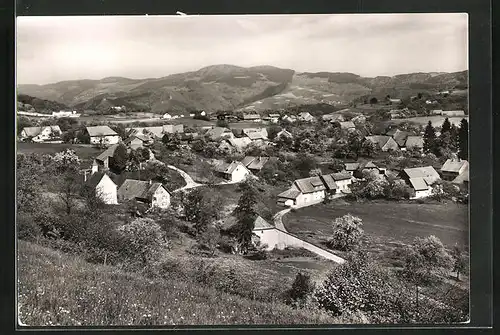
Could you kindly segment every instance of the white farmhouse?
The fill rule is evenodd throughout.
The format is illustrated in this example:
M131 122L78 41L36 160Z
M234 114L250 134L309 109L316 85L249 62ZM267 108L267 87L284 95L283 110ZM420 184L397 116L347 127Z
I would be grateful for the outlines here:
M130 179L126 179L118 190L118 197L121 201L134 200L148 204L153 207L164 209L168 208L170 206L171 196L167 189L162 184L157 182L153 183L152 181L143 181Z
M90 144L117 144L121 139L119 135L113 130L108 126L87 126L86 129L90 137Z
M214 165L215 165L215 171L219 174L225 179L231 182L239 182L244 180L252 173L240 162L235 161L228 163L221 161L216 161Z
M323 201L325 198L326 192L325 194L326 187L320 177L317 176L295 180L291 188L283 192L278 195L278 205L287 206L294 206L299 207L308 206Z
M23 129L19 135L22 140L30 139L34 142L43 142L52 140L56 139L60 139L61 134L61 130L59 126L55 125L56 126L32 127L27 127L23 128Z
M106 173L102 172L94 172L87 181L87 177L85 174L85 180L86 184L92 188L96 192L96 196L100 198L104 203L109 204L118 204L117 199L117 186Z

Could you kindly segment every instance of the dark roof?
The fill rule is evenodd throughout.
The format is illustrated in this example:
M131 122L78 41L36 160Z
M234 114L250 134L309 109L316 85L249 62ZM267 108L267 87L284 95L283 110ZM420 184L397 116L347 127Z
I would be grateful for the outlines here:
M277 195L281 198L291 199L295 200L301 193L300 191L294 188L291 188L287 190Z
M126 179L123 183L118 190L118 197L129 200L132 199L143 199L151 201L152 196L160 186L166 190L162 184L157 182L151 183L148 181L143 181L130 179Z
M338 188L337 183L336 185L334 178L331 176L333 175L322 175L321 178L326 186L327 190L334 190Z
M94 172L86 182L87 185L95 189L105 175L105 173L103 172Z
M246 156L242 159L241 163L245 166L248 167L249 164L253 162L256 158L257 157L251 156Z
M247 164L247 168L253 170L261 170L264 166L269 160L271 158L267 157L256 157L253 161L252 160L248 166Z
M422 190L426 190L428 189L428 185L424 178L420 177L415 177L417 178L410 178L409 180L413 188L417 191Z
M341 173L334 173L330 174L333 179L333 180L338 181L347 179L351 179L351 175L347 173L343 173L339 172Z
M108 158L114 156L115 151L119 144L114 144L109 147L103 152L98 156L97 155L96 160L103 161Z
M423 148L424 141L422 136L414 136L410 135L412 136L408 136L405 143L405 146L408 148L416 147L417 148Z
M360 165L360 163L355 162L353 163L344 163L345 169L345 170L350 171L354 171L358 169Z
M325 190L326 188L322 181L321 181L320 177L316 176L315 177L311 177L299 179L295 181L295 183L297 187L303 194L310 193L317 191Z
M88 126L86 127L88 134L89 132L90 137L101 136L117 136L118 134L108 126Z

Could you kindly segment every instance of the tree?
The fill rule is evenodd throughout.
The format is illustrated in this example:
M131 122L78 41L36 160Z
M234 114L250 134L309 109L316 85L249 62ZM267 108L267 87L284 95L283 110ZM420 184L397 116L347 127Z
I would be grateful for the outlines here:
M387 199L397 200L404 199L408 199L410 195L410 191L405 182L401 179L393 179L389 180L384 191L384 194Z
M88 144L90 143L90 136L87 131L85 126L83 125L82 125L76 134L76 137L79 143Z
M110 127L120 136L120 138L124 139L128 137L127 134L127 132L125 126L122 124L116 124Z
M59 197L65 205L65 210L67 215L70 215L72 211L77 205L77 201L81 188L81 179L79 175L74 171L68 171L64 173L60 183L60 190Z
M334 158L331 163L330 163L328 167L335 173L341 172L344 168L344 165L341 160Z
M408 246L403 250L404 260L403 276L411 283L415 286L416 301L415 308L417 313L419 313L419 300L418 296L419 292L419 286L433 281L433 272L439 272L450 267L452 263L452 258L447 252L442 243L437 237L432 235L425 238L416 237L412 245Z
M267 128L268 136L269 140L273 141L276 137L276 136L282 129L281 127L276 125L273 125Z
M378 103L378 99L376 97L372 97L369 102L370 102L370 105L373 105Z
M362 223L362 219L351 215L352 214L347 214L343 216L335 219L333 223L333 227L334 231L332 238L328 241L328 245L330 248L345 251L351 250L360 243L360 240L363 234Z
M425 129L423 138L424 142L423 146L424 152L428 152L435 153L436 151L436 137L435 130L433 126L431 121L429 121Z
M441 130L441 134L443 134L451 131L451 124L448 118L445 118L445 119L442 125Z
M246 254L251 245L251 240L254 227L254 223L257 216L255 208L257 203L258 191L252 181L247 180L239 185L238 190L241 194L234 212L236 216L238 224L238 239L242 253Z
M468 145L469 140L468 127L468 122L466 119L462 119L460 123L460 126L458 130L458 142L459 150L458 154L459 158L466 160L468 160Z
M182 200L186 220L194 224L194 227L197 234L201 234L208 228L211 223L220 218L223 205L222 198L206 190L203 190L199 188L194 188Z
M297 173L299 178L304 178L309 176L310 171L316 168L317 167L317 163L313 156L303 153L299 153L296 157L294 161L292 162L293 170Z
M368 140L364 140L361 145L359 152L359 155L365 157L373 157L374 153L376 152L377 148L373 142Z
M291 288L288 292L288 296L293 303L297 303L301 304L313 293L314 289L314 284L311 279L310 275L306 273L299 272L296 276Z
M176 133L171 133L173 134L166 133L162 138L162 142L168 149L173 151L178 150L181 144L180 134Z
M18 152L16 162L16 204L18 212L36 213L43 207L42 188L42 181L43 175L41 172L44 168L39 159L35 155L35 157Z
M229 124L228 123L225 119L218 119L216 123L216 126L219 127L228 127Z
M55 171L58 173L63 173L69 171L76 172L80 165L80 160L74 151L70 149L66 149L65 151L59 152L55 154L52 158L54 165Z
M18 115L16 124L17 126L17 133L20 134L22 130L26 127L31 127L33 126L33 122L28 118L24 116L19 116Z
M214 227L210 226L198 236L198 243L201 249L207 251L209 256L212 257L215 255L220 238L220 233L218 229Z
M120 143L116 148L112 158L110 160L110 169L111 169L119 174L124 171L127 165L128 159L127 147L124 144Z
M154 160L153 161L149 161L145 164L141 174L142 179L145 180L152 180L160 182L166 182L165 177L168 172L168 168L163 162Z
M161 255L161 252L165 244L161 228L154 220L146 218L140 218L119 227L118 226L117 230L123 240L121 251L123 255L130 259L139 261L144 265L158 260Z
M465 254L460 247L456 244L452 250L451 257L452 255L453 261L453 271L456 272L456 280L459 281L460 279L460 273L461 273L466 270L467 266L467 258Z

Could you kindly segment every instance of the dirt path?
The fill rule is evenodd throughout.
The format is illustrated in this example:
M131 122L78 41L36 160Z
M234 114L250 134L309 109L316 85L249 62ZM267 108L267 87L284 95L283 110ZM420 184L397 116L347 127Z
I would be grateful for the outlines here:
M186 189L190 189L198 187L205 185L205 184L196 183L189 174L182 170L172 165L167 165L167 167L171 169L176 171L182 176L186 183L186 185L180 188L173 191L174 192L178 192Z
M275 227L285 232L287 232L286 228L284 226L282 219L283 216L290 211L290 208L285 208L287 209L284 209L275 214L273 220L274 218L274 223Z

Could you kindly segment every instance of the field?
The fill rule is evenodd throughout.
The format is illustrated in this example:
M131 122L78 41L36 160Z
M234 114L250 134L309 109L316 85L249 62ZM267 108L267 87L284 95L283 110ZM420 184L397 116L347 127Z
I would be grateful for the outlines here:
M322 204L296 210L285 215L283 221L287 230L315 243L323 244L333 231L332 221L336 218L349 213L362 219L366 240L366 246L368 250L380 256L397 245L411 243L415 237L426 237L430 235L435 235L449 248L453 247L456 243L467 249L468 245L468 206L451 203L445 204L425 204L378 202L361 203L357 202L346 202L342 200L338 200L326 205Z
M53 154L69 149L73 150L78 156L82 162L82 168L90 168L93 159L105 150L103 149L98 149L90 145L81 144L51 143L33 143L17 142L17 153L24 153L28 154L32 153L45 154Z
M438 126L440 127L444 121L446 117L444 116L437 115L435 116L431 116L415 117L411 118L395 119L387 122L390 124L398 124L404 122L409 122L422 125L426 125L429 121L431 121L434 127ZM450 122L456 126L459 126L462 119L465 118L468 122L470 117L466 116L464 117L450 117L448 118Z
M172 278L154 279L143 277L137 274L122 271L117 268L90 264L78 257L74 257L27 242L20 241L18 245L19 293L18 303L19 319L24 325L35 326L60 325L64 326L133 325L183 325L204 324L208 325L223 324L315 324L339 323L343 321L328 316L323 313L294 309L279 302L254 301L235 295L219 291L192 281Z

